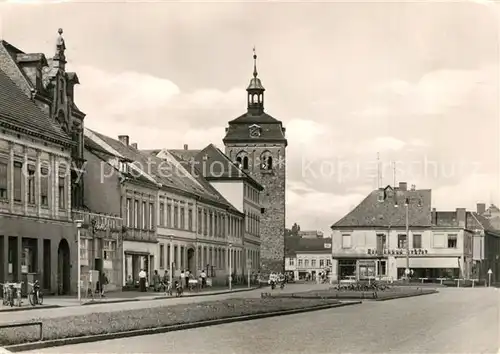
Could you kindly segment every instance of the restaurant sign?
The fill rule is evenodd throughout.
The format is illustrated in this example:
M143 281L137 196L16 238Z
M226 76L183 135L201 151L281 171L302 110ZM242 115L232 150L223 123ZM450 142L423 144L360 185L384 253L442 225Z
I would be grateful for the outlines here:
M376 249L368 249L367 252L368 255L402 255L406 254L406 249L403 249L399 248L397 249L384 249L380 251ZM410 255L427 255L428 251L426 249L422 249L418 248L419 249L410 249Z

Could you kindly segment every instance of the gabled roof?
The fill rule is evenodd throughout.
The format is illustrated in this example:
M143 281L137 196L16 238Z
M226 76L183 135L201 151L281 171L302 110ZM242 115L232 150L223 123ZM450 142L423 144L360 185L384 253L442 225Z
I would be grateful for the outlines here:
M325 244L332 244L332 238L304 238L297 236L291 236L285 238L285 247L287 256L292 256L298 253L309 253L307 252L316 253L331 253L331 248L325 248Z
M209 202L221 204L228 208L232 211L240 214L234 207L210 186L205 182L205 184L197 183L196 177L194 177L171 161L147 154L140 151L117 140L97 132L90 131L124 157L133 161L132 165L144 172L148 176L152 177L158 185L167 187L202 198Z
M196 157L200 152L202 150L192 149L168 149L168 152L180 158L185 161L189 161L196 158Z
M39 108L36 105L7 75L4 71L0 70L0 125L10 129L21 131L26 134L48 140L63 145L70 146L74 144L68 135L64 133L60 126ZM2 60L0 51L0 61Z
M406 213L404 204L406 198L410 198L409 209L409 224L413 227L431 227L431 189L411 190L402 191L401 189L389 187L373 191L353 210L331 226L332 229L341 228L370 227L405 227L406 223ZM382 195L383 199L379 199Z
M210 144L202 150L195 156L196 166L207 180L244 180L251 184L259 190L261 191L264 189L262 185L241 169L213 144Z

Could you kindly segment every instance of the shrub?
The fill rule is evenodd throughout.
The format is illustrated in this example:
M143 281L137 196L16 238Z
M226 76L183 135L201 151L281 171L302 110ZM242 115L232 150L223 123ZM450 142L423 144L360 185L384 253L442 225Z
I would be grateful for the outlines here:
M335 300L317 299L288 299L267 298L263 299L230 299L223 301L217 301L150 308L100 313L44 319L33 319L43 322L43 340L49 340L128 331L132 330L145 329L217 319L227 318L236 316L312 307L337 303ZM0 346L4 346L34 341L38 340L38 327L34 326L6 329L0 329Z

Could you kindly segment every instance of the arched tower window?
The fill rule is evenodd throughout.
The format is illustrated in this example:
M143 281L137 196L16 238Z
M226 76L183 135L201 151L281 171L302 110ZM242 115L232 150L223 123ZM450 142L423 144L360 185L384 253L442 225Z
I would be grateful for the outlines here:
M249 168L249 160L247 152L243 151L242 151L238 153L236 158L236 162L239 166L241 168L244 170L250 169Z
M273 161L272 154L268 151L266 151L262 153L260 158L261 164L261 170L272 170L273 168Z

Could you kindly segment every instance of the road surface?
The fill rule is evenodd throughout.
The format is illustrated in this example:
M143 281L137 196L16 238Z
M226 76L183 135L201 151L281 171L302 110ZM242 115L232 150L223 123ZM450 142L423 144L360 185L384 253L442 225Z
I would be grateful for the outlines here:
M448 289L441 289L439 294L429 295L383 302L366 302L361 305L265 319L147 336L98 342L33 351L32 353L195 353L203 354L256 353L262 354L271 353L465 353L498 353L499 339L500 291L489 288L463 289Z

